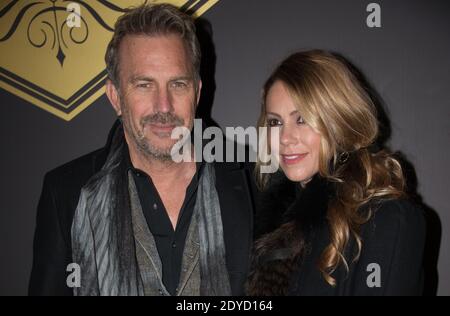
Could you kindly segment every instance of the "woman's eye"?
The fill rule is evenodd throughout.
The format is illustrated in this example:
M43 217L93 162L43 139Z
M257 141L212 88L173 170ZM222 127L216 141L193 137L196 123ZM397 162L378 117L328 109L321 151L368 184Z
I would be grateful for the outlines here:
M275 119L270 119L267 121L267 125L270 127L272 127L279 126L281 124L279 120Z
M304 124L305 123L303 117L300 116L297 121L297 124Z

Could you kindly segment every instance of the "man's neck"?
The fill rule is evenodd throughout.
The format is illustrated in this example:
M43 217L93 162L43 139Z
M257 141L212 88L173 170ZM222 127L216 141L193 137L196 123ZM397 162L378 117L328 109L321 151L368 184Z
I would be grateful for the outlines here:
M148 156L138 150L134 145L127 142L130 156L130 160L134 168L138 169L143 171L151 177L153 182L163 183L167 184L178 180L182 177L191 179L194 174L196 169L195 162L183 162L177 163L171 160L162 160L154 157Z
M172 161L162 161L152 157L148 157L142 153L135 147L127 141L131 163L134 167L143 171L151 177L152 182L156 189L163 203L172 224L173 229L175 230L183 203L185 197L186 189L194 176L196 172L196 162L186 162L176 163Z

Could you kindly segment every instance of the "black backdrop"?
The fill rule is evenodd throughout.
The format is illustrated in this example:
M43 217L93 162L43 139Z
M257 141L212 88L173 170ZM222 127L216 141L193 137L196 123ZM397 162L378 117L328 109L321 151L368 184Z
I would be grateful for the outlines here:
M259 109L261 84L278 61L290 53L300 49L320 48L332 50L344 56L362 72L376 93L379 102L384 108L387 128L385 143L393 149L403 153L411 187L427 211L429 234L427 245L427 294L450 295L450 235L448 229L450 217L447 201L450 193L447 181L449 174L447 163L450 157L449 140L450 97L448 93L450 86L450 5L448 1L402 0L376 1L354 0L281 0L221 0L199 20L205 57L203 71L205 94L202 99L202 113L221 126L250 126L255 124ZM35 221L35 212L45 172L57 166L103 145L108 131L115 118L105 95L68 123L40 109L5 91L0 89L1 118L0 137L2 148L0 171L1 178L0 221L0 294L26 294L32 256L32 243ZM381 28L369 28L366 24L366 7L371 1L381 5Z

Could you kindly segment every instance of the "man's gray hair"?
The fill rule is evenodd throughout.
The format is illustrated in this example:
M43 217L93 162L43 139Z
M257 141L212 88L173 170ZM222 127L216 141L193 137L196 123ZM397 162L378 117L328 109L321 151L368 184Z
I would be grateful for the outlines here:
M196 34L196 30L193 18L172 5L168 4L144 4L129 11L120 17L116 22L114 34L107 48L105 56L106 67L109 79L118 87L120 82L119 77L119 59L118 53L121 41L127 35L138 35L142 34L152 36L178 34L183 41L190 56L192 69L194 76L194 80L198 81L200 77L201 52L199 43Z

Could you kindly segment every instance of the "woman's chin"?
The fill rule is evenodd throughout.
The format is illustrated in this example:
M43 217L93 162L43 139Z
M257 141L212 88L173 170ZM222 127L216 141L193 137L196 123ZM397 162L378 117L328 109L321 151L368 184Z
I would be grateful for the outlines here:
M295 182L301 182L305 180L305 178L296 174L292 174L292 172L284 172L286 176L290 181Z
M293 182L304 183L306 184L314 175L307 174L307 176L304 172L291 170L287 170L283 168L283 171L285 175L289 180Z

